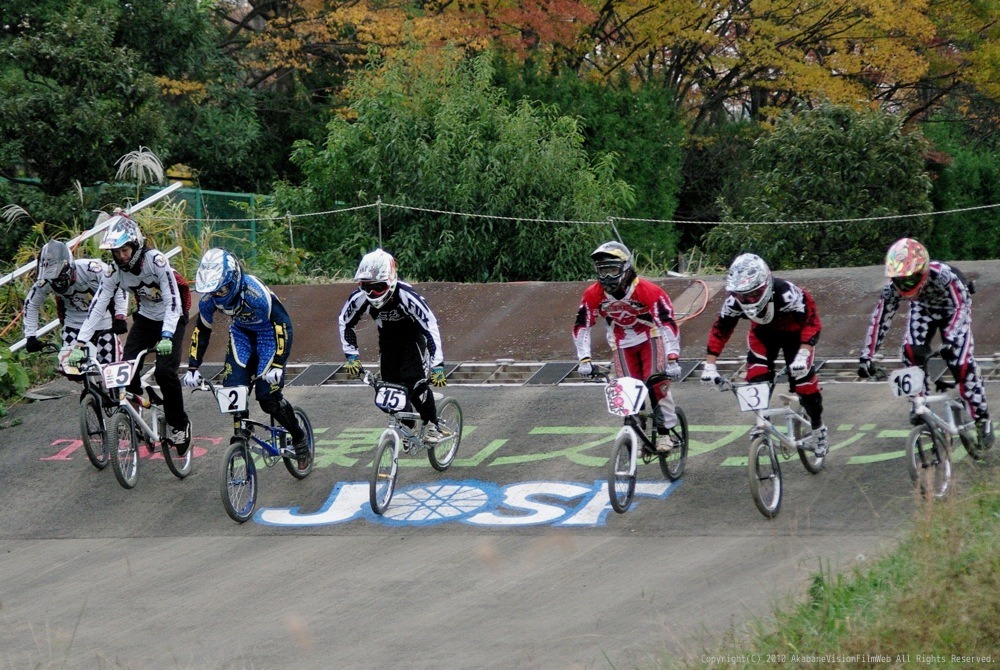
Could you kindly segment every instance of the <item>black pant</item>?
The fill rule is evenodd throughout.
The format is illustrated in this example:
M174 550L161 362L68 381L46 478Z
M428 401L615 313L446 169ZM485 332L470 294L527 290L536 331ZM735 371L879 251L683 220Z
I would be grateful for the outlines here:
M173 349L169 356L161 356L152 352L156 358L154 376L163 397L165 419L170 426L178 430L184 430L189 422L184 408L182 388L177 372L179 367L186 325L188 320L187 315L182 315L178 322L172 339ZM133 318L124 347L123 360L132 360L143 349L153 349L160 340L163 325L162 321L153 320L136 313ZM138 368L127 390L137 395L142 393L140 382L142 368Z
M426 350L420 342L412 342L396 346L386 346L385 342L380 342L380 367L382 379L387 382L405 385L409 390L408 396L410 401L425 422L436 422L437 418L436 405L433 393L427 382L428 367Z

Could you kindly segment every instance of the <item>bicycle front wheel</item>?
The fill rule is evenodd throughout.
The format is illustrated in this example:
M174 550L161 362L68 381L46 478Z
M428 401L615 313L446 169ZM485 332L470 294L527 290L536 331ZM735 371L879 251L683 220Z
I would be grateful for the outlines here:
M100 470L105 468L109 462L109 452L107 443L105 422L98 398L91 392L85 392L80 402L80 423L82 440L88 458L94 467Z
M315 450L315 443L313 430L310 419L303 409L299 407L294 407L294 412L299 424L306 434L308 445L308 454L307 458L301 459L297 457L283 457L286 468L292 476L298 479L302 479L309 475L313 469Z
M782 495L782 483L780 467L775 450L768 436L762 435L753 440L749 449L748 464L748 471L751 494L758 511L767 518L774 518L779 513Z
M945 498L951 490L952 478L952 467L949 450L943 439L925 423L914 428L907 437L906 456L908 470L912 481L916 483L922 496L940 499Z
M391 430L386 430L381 437L376 452L370 483L370 505L375 514L382 515L388 507L395 489L398 471L399 435Z
M138 477L138 442L136 434L136 427L132 416L127 412L123 410L113 414L108 422L106 440L113 471L120 485L127 489L135 488Z
M442 472L448 469L457 454L461 442L463 423L462 409L456 399L450 397L443 399L438 408L438 420L440 439L437 444L428 447L427 453L430 464L437 471Z
M683 474L688 453L688 424L683 410L679 406L676 410L678 421L676 426L670 429L668 434L674 443L669 452L659 454L659 462L662 473L670 481L677 481Z
M612 451L608 475L608 490L610 502L613 509L620 514L627 511L633 498L637 479L636 464L633 460L633 454L637 454L637 438L633 430L629 427L623 427L616 438Z
M220 488L222 503L228 515L235 521L242 523L251 518L255 510L257 499L257 474L247 440L234 436L225 457L222 482Z

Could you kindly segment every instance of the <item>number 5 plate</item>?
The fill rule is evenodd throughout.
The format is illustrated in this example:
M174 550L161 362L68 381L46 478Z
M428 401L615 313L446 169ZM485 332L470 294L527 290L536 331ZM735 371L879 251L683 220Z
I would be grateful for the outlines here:
M925 375L923 370L919 367L914 366L893 371L889 377L890 387L894 396L899 397L910 397L918 395L923 392Z
M248 390L248 386L236 386L234 387L227 387L216 390L216 396L220 412L227 413L241 412L246 410L247 406Z
M108 390L126 386L131 380L133 375L132 370L132 364L129 362L121 362L107 365L102 368L102 373L105 386Z
M769 391L769 385L766 383L758 383L745 385L736 388L736 392L740 405L741 411L745 412L763 410L768 408L770 396Z

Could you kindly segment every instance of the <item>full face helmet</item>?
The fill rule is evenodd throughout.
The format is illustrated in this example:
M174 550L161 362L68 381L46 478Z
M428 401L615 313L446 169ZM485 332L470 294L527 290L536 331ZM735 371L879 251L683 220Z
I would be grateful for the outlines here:
M768 323L773 316L773 305L771 301L773 293L773 284L771 272L766 262L755 254L747 253L739 256L733 261L729 269L726 282L726 290L735 298L741 309L749 318L760 323Z
M38 263L38 278L48 282L56 292L62 293L69 287L75 277L75 270L71 250L65 242L53 240L45 244L41 250Z
M619 242L613 241L602 244L593 251L591 255L599 282L606 292L612 293L621 289L632 279L631 253L625 245Z
M205 252L200 262L196 275L195 290L204 295L210 294L216 298L218 304L224 309L231 309L235 308L242 285L243 273L237 258L231 252L218 248L212 248Z
M145 239L134 220L123 214L117 214L109 219L111 223L105 233L99 246L102 249L114 251L127 246L133 250L129 259L123 262L118 260L117 255L113 254L115 262L122 270L133 270L139 262L143 245Z
M376 308L382 307L391 297L396 287L398 279L395 260L393 256L381 249L377 249L363 257L354 278L358 282L360 289L364 292L369 303Z
M885 273L904 298L912 298L918 294L928 278L929 272L929 255L924 245L911 238L902 238L895 242L888 250L885 263Z

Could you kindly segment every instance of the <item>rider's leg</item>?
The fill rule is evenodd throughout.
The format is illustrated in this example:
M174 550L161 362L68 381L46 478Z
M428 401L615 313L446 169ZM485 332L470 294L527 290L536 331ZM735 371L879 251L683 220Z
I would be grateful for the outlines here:
M190 439L190 425L184 406L182 386L177 373L184 344L187 315L182 315L178 322L172 339L173 347L171 353L166 356L156 355L154 376L159 386L163 401L164 414L167 424L179 434L182 430L187 438L177 446L185 445ZM162 322L152 322L157 329L162 329ZM155 341L159 340L158 332Z
M122 354L123 360L130 361L134 359L141 350L154 347L160 338L162 327L162 321L155 321L136 313L133 317L132 327L128 331ZM135 371L132 381L126 389L135 395L142 395L141 382L142 369L140 368Z
M974 342L971 327L971 316L966 319L954 319L942 329L942 339L945 345L941 351L942 357L955 377L959 393L976 422L980 440L985 448L991 447L995 440L986 399L984 384L974 354Z

